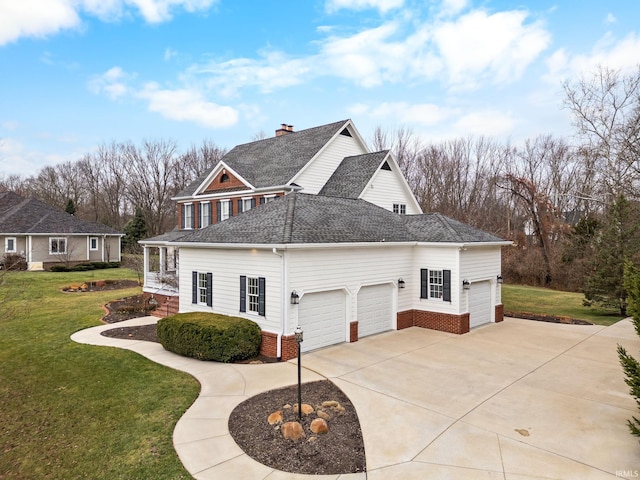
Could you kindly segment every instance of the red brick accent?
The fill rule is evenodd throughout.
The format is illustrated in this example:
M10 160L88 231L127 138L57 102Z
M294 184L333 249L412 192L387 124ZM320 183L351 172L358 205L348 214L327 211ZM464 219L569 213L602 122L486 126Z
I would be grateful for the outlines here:
M358 341L358 321L355 321L350 323L350 337L349 341L352 343Z
M458 315L418 310L408 310L410 311L398 312L397 316L398 329L406 328L410 326L414 326L452 333L459 334L467 333L470 329L469 324L469 313Z
M226 190L230 188L239 187L244 187L245 185L243 182L229 172L224 169L224 171L228 176L229 180L225 182L221 182L221 178L223 174L223 171L220 172L205 189L205 193L214 192L221 190Z
M273 358L277 358L277 343L278 335L274 333L262 331L262 339L260 347L260 354L269 357Z
M281 356L281 361L287 361L297 357L298 351L298 345L295 339L295 335L290 335L286 336L282 335Z
M499 304L495 306L495 322L502 322L504 319L504 306L503 304Z

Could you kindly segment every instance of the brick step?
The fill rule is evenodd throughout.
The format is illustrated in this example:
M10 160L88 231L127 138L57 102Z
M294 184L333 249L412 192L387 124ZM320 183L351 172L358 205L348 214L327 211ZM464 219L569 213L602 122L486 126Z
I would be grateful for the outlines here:
M179 309L179 297L168 297L167 300L157 307L152 313L155 316L163 318L167 316L173 315L178 313Z

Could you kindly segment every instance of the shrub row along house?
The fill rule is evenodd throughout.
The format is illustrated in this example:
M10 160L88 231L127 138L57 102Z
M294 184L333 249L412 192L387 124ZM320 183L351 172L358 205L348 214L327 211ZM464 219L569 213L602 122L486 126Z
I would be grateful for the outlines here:
M121 233L105 225L85 221L36 199L22 197L13 192L1 192L0 197L0 246L3 258L10 256L23 256L29 270L43 270L57 264L73 265L84 262L119 262L121 258Z
M274 137L241 145L230 150L208 174L198 179L177 196L179 228L160 236L142 241L145 252L145 292L162 300L179 297L179 312L208 311L253 319L262 329L262 354L287 360L297 355L294 330L298 325L304 330L303 352L389 330L418 326L462 334L479 325L502 320L501 290L501 247L511 243L436 213L423 214L397 164L389 151L370 152L350 119L300 131L283 124Z

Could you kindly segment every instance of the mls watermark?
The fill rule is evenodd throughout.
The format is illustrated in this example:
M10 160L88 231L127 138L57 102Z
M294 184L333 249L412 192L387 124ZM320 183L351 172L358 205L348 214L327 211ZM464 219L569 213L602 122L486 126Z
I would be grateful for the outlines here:
M615 475L619 478L631 479L636 478L640 478L640 471L636 470L616 470Z

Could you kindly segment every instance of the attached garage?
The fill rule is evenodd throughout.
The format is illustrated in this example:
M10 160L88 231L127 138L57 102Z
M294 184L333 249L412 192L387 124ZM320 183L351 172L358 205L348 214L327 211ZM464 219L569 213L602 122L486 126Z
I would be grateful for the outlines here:
M334 290L330 291L305 294L300 300L298 315L298 322L304 333L304 339L301 346L304 352L346 341L346 321L345 306L346 298L343 290Z
M469 321L470 329L491 322L491 284L489 281L473 282L469 291L469 311L470 317Z
M366 286L361 288L357 296L357 306L358 336L359 338L393 329L393 312L392 308L393 304L392 299L393 288L392 284L382 284L380 285Z

